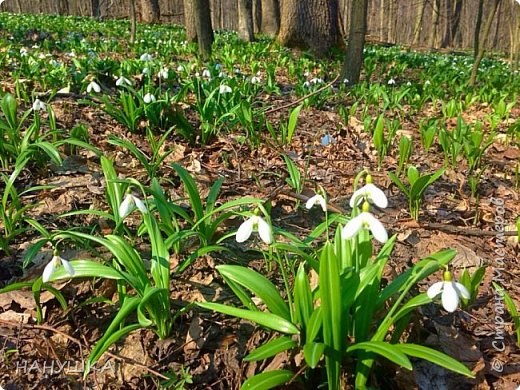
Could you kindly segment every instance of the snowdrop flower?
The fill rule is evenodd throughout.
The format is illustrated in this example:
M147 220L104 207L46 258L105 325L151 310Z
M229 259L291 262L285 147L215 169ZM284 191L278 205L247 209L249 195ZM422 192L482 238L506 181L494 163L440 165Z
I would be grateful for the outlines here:
M20 50L20 56L22 57L26 57L28 54L28 52L26 48L24 47L23 46Z
M309 88L310 86L310 85L309 81L305 81L303 84L304 89L305 88Z
M211 78L211 74L209 70L208 69L204 69L202 73L202 77L205 78Z
M392 78L389 80L388 80L387 84L390 85L395 85L396 81Z
M218 75L219 78L226 78L227 76L227 74L225 72L221 71L220 71Z
M240 69L241 68L235 67L234 68L234 72L236 75L240 75L242 73Z
M251 79L251 84L259 84L261 82L261 78L257 76L253 76Z
M179 65L176 70L178 71L176 72L183 72L185 69L183 65Z
M217 70L221 70L222 69L222 65L219 63L218 62L215 66L216 71Z
M315 195L308 199L306 203L306 207L307 209L311 209L314 205L319 204L324 212L326 212L327 208L327 206L325 198L320 194L315 194Z
M146 104L148 104L156 101L156 97L152 94L148 93L146 93L143 99Z
M53 257L43 270L42 279L44 283L48 282L53 274L60 265L63 265L67 273L72 277L75 273L73 268L68 261L59 256L59 252L55 249L53 253Z
M140 58L141 61L152 61L152 59L153 59L151 55L147 53L145 53L141 55Z
M424 84L426 86L428 86L432 83L428 80L426 80Z
M150 72L150 68L146 67L144 67L142 71L143 76L144 75L148 75Z
M388 205L388 201L386 196L383 191L378 188L372 183L372 179L371 175L366 175L366 185L354 192L350 200L350 207L353 208L357 199L357 205L364 199L370 201L376 205L381 208L386 208Z
M231 93L232 91L232 90L228 85L222 84L224 85L220 85L219 89L219 93L222 94Z
M320 78L314 78L310 80L310 83L315 84L319 84L323 82L324 81Z
M32 107L33 111L44 111L46 108L46 104L39 99L37 97L33 103Z
M135 206L141 213L145 214L148 213L148 209L142 200L135 196L130 193L127 193L123 201L119 207L119 216L123 219L131 213Z
M169 71L168 68L164 68L158 73L158 77L164 79L168 79L169 75Z
M459 304L460 296L466 299L470 299L470 294L466 287L460 283L454 281L451 272L445 270L443 277L443 281L437 282L428 288L427 293L428 297L433 299L442 293L441 298L442 305L447 312L454 312L457 308Z
M271 244L272 240L272 233L271 226L261 217L257 215L254 215L242 223L237 231L236 236L236 241L239 243L246 241L251 235L254 230L258 231L258 233L263 242L267 244Z
M94 81L92 81L88 84L87 89L87 93L91 93L91 91L93 91L97 93L99 93L101 90L100 86Z
M123 76L121 76L117 79L116 84L116 86L122 86L126 84L126 85L131 86L132 84L130 80Z
M345 84L348 84L349 83L349 79L348 78L344 78L342 82Z
M342 239L349 239L353 237L358 233L360 229L364 229L368 228L379 242L384 243L388 240L388 235L386 230L380 221L375 218L369 211L369 203L365 201L362 208L362 212L360 214L353 218L343 227L341 235Z

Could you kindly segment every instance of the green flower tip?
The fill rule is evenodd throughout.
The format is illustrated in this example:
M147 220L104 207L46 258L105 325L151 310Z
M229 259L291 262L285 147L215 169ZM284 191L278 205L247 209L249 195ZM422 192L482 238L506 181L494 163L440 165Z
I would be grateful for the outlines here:
M59 252L57 248L54 248L53 252L53 256L59 256Z
M445 282L451 282L453 279L453 277L450 271L445 271L443 275L443 278Z
M258 208L256 208L253 213L255 216L259 216L261 212L262 211Z
M365 179L366 183L367 184L371 184L373 183L372 176L369 174L368 173Z
M362 206L362 212L369 212L370 208L370 205L368 201L365 201Z

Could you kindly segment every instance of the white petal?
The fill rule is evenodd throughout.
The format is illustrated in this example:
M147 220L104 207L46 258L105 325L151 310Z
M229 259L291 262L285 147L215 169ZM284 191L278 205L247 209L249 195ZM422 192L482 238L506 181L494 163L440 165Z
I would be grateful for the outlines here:
M69 262L70 261L64 260L66 259L61 258L61 262L67 273L71 276L72 276L76 273L75 272L73 268Z
M353 208L354 208L355 202L357 198L357 204L361 203L364 197L367 193L366 188L366 186L365 186L355 191L350 200L350 207Z
M364 221L368 224L369 228L374 236L379 242L384 243L388 240L388 235L386 230L382 223L377 219L369 212L364 212L359 215L363 215Z
M256 220L254 217L252 217L242 223L237 231L236 236L236 241L240 243L245 241L251 236Z
M56 256L54 256L50 262L46 265L42 274L42 281L45 283L49 281L56 268Z
M127 194L119 207L119 214L121 218L125 218L132 210L134 206L134 200L132 195L128 194Z
M341 235L342 239L349 239L355 236L357 233L361 228L363 224L363 218L361 214L352 219L343 227Z
M264 243L269 244L271 244L272 240L272 233L270 225L261 217L258 217L257 221L258 225L258 232L260 237Z
M445 310L449 312L453 312L457 309L459 302L459 296L457 291L454 286L454 282L444 282L444 285L441 300L442 300L442 304Z
M456 282L454 282L455 288L457 291L459 295L466 299L470 299L471 297L471 295L467 289L463 284Z
M95 82L91 82L92 88L96 93L99 93L101 90L99 85Z
M427 294L430 299L432 299L439 295L440 294L442 290L444 285L444 281L439 281L430 286L427 291Z
M137 197L136 197L132 195L134 201L136 206L139 210L141 213L145 214L149 211L148 210L144 202Z
M373 184L369 182L365 187L367 191L369 194L370 199L372 200L374 204L381 208L386 208L388 205L388 201L386 196L384 192Z

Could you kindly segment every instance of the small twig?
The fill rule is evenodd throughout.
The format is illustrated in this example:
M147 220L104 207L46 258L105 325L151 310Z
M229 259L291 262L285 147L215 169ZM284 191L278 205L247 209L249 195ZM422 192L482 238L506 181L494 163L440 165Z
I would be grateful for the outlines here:
M281 106L273 108L270 109L265 111L264 114L270 114L274 112L282 110L298 104L299 103L310 97L319 93L333 85L339 78L341 76L337 75L332 81L317 90L310 93L297 100Z

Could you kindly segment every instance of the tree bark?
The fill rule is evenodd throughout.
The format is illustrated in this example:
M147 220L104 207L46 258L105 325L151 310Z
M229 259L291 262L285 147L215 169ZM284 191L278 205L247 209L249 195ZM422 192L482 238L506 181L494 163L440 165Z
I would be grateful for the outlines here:
M422 27L422 23L424 15L426 0L420 0L418 11L417 11L413 33L412 45L416 45L419 40Z
M484 0L479 0L477 14L477 18L476 20L474 33L473 50L474 58L476 58L478 54L479 50L480 40L480 34L482 21L483 13Z
M158 23L160 20L160 13L159 0L140 0L141 10L141 20L145 23Z
M209 0L193 0L193 10L195 18L195 22L197 37L199 55L201 56L203 60L208 60L211 56L212 48L212 44L214 40L214 36L212 26L210 9Z
M261 0L253 0L252 4L253 6L253 26L254 34L257 34L261 32L262 14L261 4Z
M96 18L100 18L100 1L98 0L91 0L91 16Z
M435 48L437 39L439 21L440 13L440 9L439 4L440 0L433 0L432 3L432 26L431 35L430 35L428 44L430 48Z
M441 47L445 47L454 46L456 36L460 36L459 28L461 15L462 5L462 0L448 0L446 5L447 7L447 25L444 37L441 44Z
M473 66L469 82L470 87L475 85L479 66L484 54L486 42L488 38L492 23L500 2L500 0L493 0L491 5L491 9L485 22L484 29L482 32L482 42L477 44L478 49ZM481 39L476 38L477 42Z
M187 42L192 43L197 42L197 31L195 21L195 17L193 5L193 0L183 0L184 10L184 21L186 32Z
M353 0L351 10L349 32L349 37L345 59L342 68L341 77L346 81L348 85L358 84L363 62L363 52L367 27L368 0Z
M253 5L252 0L238 0L238 17L239 19L238 34L241 39L247 42L251 42L254 40L253 25Z
M267 35L274 36L278 34L280 26L280 5L279 0L261 0L261 32Z
M136 12L136 0L129 0L129 8L130 28L130 43L134 45L136 38L136 21L137 17Z
M316 57L322 57L334 46L338 45L340 40L338 20L338 0L284 0L281 4L280 30L278 36L278 42L283 45L303 49L309 49Z

